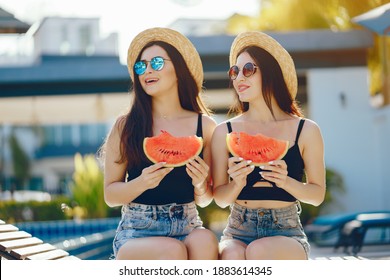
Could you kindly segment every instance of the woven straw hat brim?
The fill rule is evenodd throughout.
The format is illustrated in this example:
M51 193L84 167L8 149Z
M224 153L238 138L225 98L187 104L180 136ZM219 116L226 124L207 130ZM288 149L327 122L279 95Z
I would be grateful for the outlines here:
M167 43L173 46L180 52L184 59L198 87L199 92L202 87L204 77L203 74L203 68L201 60L199 54L194 46L190 40L186 37L180 33L174 30L167 28L156 27L156 28L147 29L138 34L132 41L129 47L128 51L127 64L129 73L133 82L134 80L134 74L133 67L135 63L138 56L145 45L151 42L158 41L162 41Z
M256 46L265 50L271 54L274 57L281 67L282 73L288 89L293 99L296 97L298 84L296 71L294 63L292 58L288 52L274 39L270 36L264 33L257 31L251 31L247 32L244 32L238 35L234 40L231 47L230 54L229 58L230 66L233 66L236 62L237 56L241 51L241 50L250 46Z

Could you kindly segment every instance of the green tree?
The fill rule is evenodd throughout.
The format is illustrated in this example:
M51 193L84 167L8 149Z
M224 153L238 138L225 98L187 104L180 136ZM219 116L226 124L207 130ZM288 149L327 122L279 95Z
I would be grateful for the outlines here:
M348 30L352 28L362 28L351 21L352 18L368 11L372 9L390 2L390 0L321 0L317 1L307 0L260 0L261 8L257 18L258 24L257 29L264 30L286 31L312 29L317 29Z
M30 159L26 152L24 151L17 138L14 132L9 137L9 143L11 151L12 156L12 160L14 175L16 179L18 184L24 187L30 177Z

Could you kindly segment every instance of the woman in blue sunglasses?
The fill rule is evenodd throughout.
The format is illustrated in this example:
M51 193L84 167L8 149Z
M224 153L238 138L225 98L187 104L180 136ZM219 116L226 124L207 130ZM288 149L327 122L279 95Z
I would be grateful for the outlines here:
M322 203L325 195L325 172L323 139L318 125L309 119L304 119L300 109L295 101L297 90L297 77L293 60L286 50L273 38L261 32L245 32L238 35L232 43L230 54L230 69L228 73L232 83L236 100L231 109L235 116L217 126L212 137L212 158L215 159L212 164L215 202L222 208L229 206L231 210L227 225L223 232L220 243L221 259L308 259L310 247L300 220L300 201L317 206ZM252 145L247 143L245 149L248 153L229 152L226 139L230 132L238 132L229 136L240 135L236 143L243 139L253 139L254 134L260 139L260 134L273 139L269 142L284 141L284 152L277 156L272 152L274 148L265 144ZM272 153L276 158L262 157L269 159L261 161L258 156ZM305 172L306 180L302 181Z
M106 203L111 207L122 206L122 215L113 244L114 255L116 259L216 259L218 255L218 241L213 232L203 227L196 205L203 207L208 205L212 200L212 190L209 186L210 182L209 166L211 161L210 142L216 123L210 116L209 110L203 103L201 97L203 78L202 64L198 53L190 41L179 32L166 28L151 28L142 32L135 37L128 50L128 68L133 84L133 100L130 111L117 119L108 136L102 150L104 154L104 191ZM165 163L161 162L153 164L146 156L143 149L143 138L157 135L162 131L168 131L172 136L180 137L196 135L203 138L204 145L201 154L184 166L172 168L164 167Z

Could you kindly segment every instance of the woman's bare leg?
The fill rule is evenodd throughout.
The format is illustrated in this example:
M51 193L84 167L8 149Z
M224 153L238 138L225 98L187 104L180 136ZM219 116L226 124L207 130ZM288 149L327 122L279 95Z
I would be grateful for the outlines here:
M247 245L244 243L238 240L232 239L226 239L228 240L221 241L219 245L220 253L220 258L223 260L244 260L246 259L245 252Z
M283 236L275 236L273 237L267 237L259 239L254 241L249 244L246 250L246 258L249 260L305 260L307 259L306 253L302 245L296 240L292 238Z
M200 228L196 228L185 238L184 243L187 248L188 254L188 259L193 260L218 260L218 241L214 233L208 229Z
M116 259L121 260L184 260L188 259L187 249L183 242L180 241L173 238L165 237L149 237L145 238L129 239L124 245L119 248Z

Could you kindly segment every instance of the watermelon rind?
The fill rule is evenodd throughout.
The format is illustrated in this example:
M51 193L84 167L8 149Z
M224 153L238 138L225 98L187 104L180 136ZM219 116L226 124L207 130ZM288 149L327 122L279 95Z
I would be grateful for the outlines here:
M162 162L166 162L165 167L178 167L186 165L190 161L201 153L203 146L203 138L195 135L189 136L180 137L176 137L172 135L166 131L162 131L159 135L151 137L145 137L143 143L143 147L145 154L150 161L154 163Z
M271 161L282 159L288 151L289 147L289 141L285 140L282 140L266 136L260 133L253 135L243 132L232 132L226 135L226 141L229 152L234 156L243 158L245 160L250 160L253 162L251 164L255 166L259 166L268 164Z

